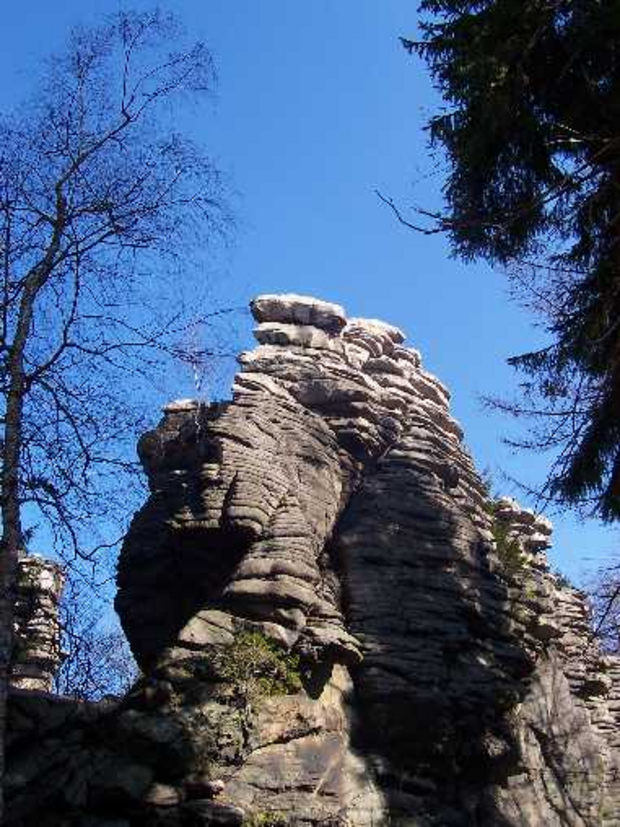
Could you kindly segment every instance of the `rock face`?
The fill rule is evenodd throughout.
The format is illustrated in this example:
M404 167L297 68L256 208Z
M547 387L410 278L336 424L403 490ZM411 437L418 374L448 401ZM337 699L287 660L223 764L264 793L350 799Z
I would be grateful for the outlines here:
M450 825L611 827L620 824L620 663L592 644L585 597L550 574L543 553L550 543L551 524L506 498L491 503L449 411L449 391L422 367L419 353L405 345L402 331L376 320L348 319L340 306L300 296L262 296L252 303L259 347L240 356L232 401L208 406L186 400L169 405L158 428L142 437L138 449L152 492L133 522L119 562L117 610L145 677L115 708L54 707L56 718L22 695L14 697L13 768L8 778L13 824L142 824L351 825L355 827ZM35 778L52 765L63 781L45 794L33 794ZM41 731L37 751L32 748L32 731Z

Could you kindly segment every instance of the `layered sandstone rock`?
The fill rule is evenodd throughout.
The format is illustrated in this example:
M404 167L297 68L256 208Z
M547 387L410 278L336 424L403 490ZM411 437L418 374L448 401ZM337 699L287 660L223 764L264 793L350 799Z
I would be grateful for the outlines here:
M52 690L54 678L62 659L59 614L59 603L64 585L64 573L59 565L35 555L22 555L18 562L18 573L17 596L15 607L15 640L11 682L13 686L24 689L48 691Z
M423 365L399 329L375 320L347 319L342 307L303 296L262 296L252 304L259 347L242 355L230 402L207 406L186 399L168 406L159 427L143 437L138 448L151 488L151 497L134 519L119 563L117 607L134 652L147 676L118 708L93 711L94 722L66 712L41 740L39 769L67 737L76 744L59 765L67 793L52 799L68 825L114 816L122 824L373 825L501 825L508 827L619 825L618 754L620 700L618 660L603 656L591 640L585 598L550 575L543 552L550 542L551 524L506 498L491 504L449 410L449 392ZM32 751L24 734L14 739L17 770L9 778L16 824L41 824L41 801L32 796ZM19 697L19 715L27 717L28 702ZM69 753L89 758L69 766Z

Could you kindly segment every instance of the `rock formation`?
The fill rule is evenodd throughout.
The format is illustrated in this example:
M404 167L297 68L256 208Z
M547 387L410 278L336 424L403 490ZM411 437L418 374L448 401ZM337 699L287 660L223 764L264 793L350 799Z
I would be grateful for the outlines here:
M64 576L60 566L35 555L23 554L18 561L18 586L15 610L15 647L11 683L17 688L46 691L52 691L54 677L62 660L60 641L59 604L64 584Z
M16 695L9 779L10 825L283 825L561 827L620 825L619 753L620 663L592 643L585 598L549 573L544 553L550 542L551 524L508 499L490 502L449 410L449 392L427 372L399 329L375 320L348 319L339 306L300 296L263 296L252 302L258 348L241 356L231 401L207 406L188 400L169 405L159 426L140 440L139 451L152 494L133 522L119 562L117 610L145 678L119 704L101 707ZM37 786L37 779L52 772L53 782Z

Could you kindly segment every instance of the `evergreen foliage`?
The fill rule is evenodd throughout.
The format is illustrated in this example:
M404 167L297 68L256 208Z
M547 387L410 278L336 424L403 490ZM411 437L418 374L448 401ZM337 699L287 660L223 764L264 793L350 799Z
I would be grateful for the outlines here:
M447 105L428 122L432 143L447 152L446 214L426 214L433 222L433 231L447 231L455 253L467 260L479 258L512 267L517 286L525 288L528 303L541 313L552 343L544 349L514 357L510 363L525 374L523 402L508 406L513 414L533 417L532 438L523 445L557 451L548 482L548 495L569 504L580 504L608 521L620 518L620 134L620 3L615 0L527 0L485 0L476 2L425 0L421 3L423 39L412 45L425 60Z
M496 546L496 552L502 566L503 572L510 576L516 575L526 567L525 559L517 539L511 535L510 531L508 526L498 519L494 519L492 526L492 531Z
M486 503L485 509L491 518L491 530L495 544L496 553L505 574L513 577L526 567L526 561L517 538L511 531L509 524L498 518L496 511L496 504L490 497ZM488 495L491 483L489 478L482 478Z

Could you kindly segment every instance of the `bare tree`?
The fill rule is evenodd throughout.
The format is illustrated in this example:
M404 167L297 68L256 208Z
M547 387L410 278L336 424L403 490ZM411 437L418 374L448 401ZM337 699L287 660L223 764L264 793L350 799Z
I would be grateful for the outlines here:
M0 118L0 383L2 389L0 603L0 738L5 728L7 687L13 641L13 605L17 557L33 524L47 520L55 537L75 554L84 554L81 541L83 528L121 508L128 477L135 469L123 445L132 443L143 416L133 394L140 382L149 380L167 357L181 358L193 365L211 355L194 347L188 354L181 343L187 340L188 321L163 289L162 263L177 275L190 250L227 229L229 220L222 206L221 183L215 167L199 148L173 128L172 106L184 97L209 94L215 78L209 53L201 42L183 48L183 34L175 18L157 11L150 13L118 13L98 27L74 29L65 52L48 60L38 95L15 114ZM192 318L192 326L206 321L206 314Z
M55 689L61 694L88 700L96 700L109 695L121 696L127 692L139 675L139 670L130 650L127 640L118 622L114 625L113 617L106 610L106 601L90 582L81 580L77 577L72 577L66 587L60 606L61 639L63 652L63 661L55 680Z
M593 612L593 631L605 651L615 653L620 652L620 566L615 565L605 567L599 570L590 585L589 594Z

